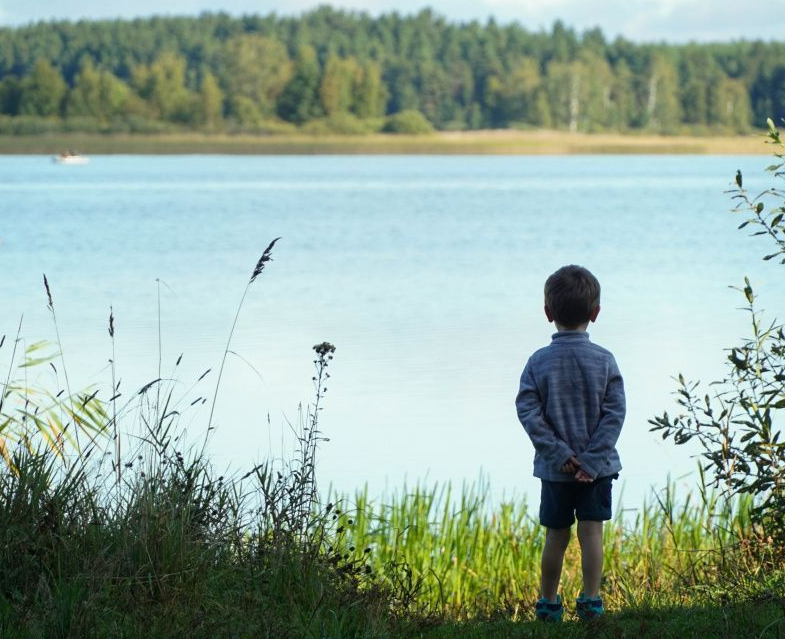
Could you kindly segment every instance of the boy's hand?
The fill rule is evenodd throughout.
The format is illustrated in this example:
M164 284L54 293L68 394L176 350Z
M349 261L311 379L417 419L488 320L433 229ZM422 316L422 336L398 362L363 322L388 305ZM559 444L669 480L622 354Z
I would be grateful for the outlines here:
M593 482L593 478L587 473L583 470L579 468L575 474L575 478L578 482L583 483L589 483Z
M571 475L575 475L578 471L580 467L580 464L578 460L574 455L561 467L561 472L566 473Z

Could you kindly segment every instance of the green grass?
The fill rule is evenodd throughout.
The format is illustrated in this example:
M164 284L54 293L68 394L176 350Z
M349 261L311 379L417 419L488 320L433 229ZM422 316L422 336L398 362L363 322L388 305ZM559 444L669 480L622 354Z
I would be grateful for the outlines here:
M555 628L533 622L533 603L537 597L543 533L525 501L491 502L487 485L416 486L373 500L366 488L328 504L318 498L315 482L319 416L334 347L326 342L315 346L315 399L294 426L298 452L288 463L268 461L230 476L218 475L201 447L184 447L182 424L191 424L200 403L176 395L178 358L172 375L129 391L120 405L117 386L72 394L61 389L58 366L66 368L61 346L48 357L39 342L18 353L19 335L14 343L0 399L0 639L248 638L381 639L492 637L779 637L785 634L785 571L782 548L775 547L766 532L749 523L749 499L722 501L701 483L691 495L676 495L672 484L657 492L631 517L620 517L606 525L604 598L610 615L594 626L569 621ZM566 556L562 593L569 609L580 589L580 557L574 541ZM242 295L270 260L273 241L257 263ZM14 378L44 383L46 370L54 386L48 389L15 382ZM55 321L53 297L46 281L47 299Z
M298 422L299 455L285 464L266 463L233 476L219 476L200 449L182 449L174 381L155 382L129 394L134 398L118 410L92 393L60 396L11 382L4 383L0 436L8 454L0 473L0 637L21 638L279 637L336 638L567 637L778 636L785 628L785 574L781 555L747 517L750 500L722 501L701 485L692 495L676 495L670 483L630 515L605 525L605 578L602 591L610 614L600 625L588 627L570 621L555 629L533 622L533 603L537 597L543 532L524 500L491 503L487 484L403 487L389 496L373 499L365 489L327 504L314 496L314 482L319 406L332 346L316 345L317 402ZM579 550L574 540L567 553L561 591L569 609L581 587ZM61 435L70 419L89 424L94 443L81 445ZM21 355L25 365L50 369L51 357L37 356L39 347ZM120 452L112 438L122 423L135 430Z
M359 492L337 520L348 543L358 549L370 549L368 562L375 574L397 592L402 604L419 614L465 619L501 614L513 618L531 618L531 605L539 594L539 562L545 534L523 501L508 502L491 509L487 488L467 486L456 497L449 487L427 489L419 486L371 504L365 491ZM616 611L707 602L755 591L766 571L777 566L764 541L753 538L746 512L750 501L724 502L703 489L678 500L670 484L626 522L620 516L604 527L605 563L603 593L608 607ZM580 558L577 540L573 539L566 556L562 592L567 600L576 598L581 589Z
M785 632L785 575L764 545L737 543L740 535L749 537L740 503L733 509L712 498L685 499L675 508L670 489L661 503L649 504L626 526L619 520L606 528L606 579L604 591L610 615L591 627L568 618L559 628L532 621L542 534L521 501L492 508L483 490L467 488L451 498L449 487L403 491L383 504L371 505L364 491L358 494L353 510L342 511L340 503L307 519L306 528L297 527L297 470L282 476L263 467L245 479L216 477L206 460L170 449L164 438L139 450L119 487L111 470L87 462L66 468L52 452L33 454L18 451L12 471L0 475L0 637L354 637L361 638L564 637L763 637ZM574 546L568 554L563 590L569 611L579 586L579 560Z
M581 639L585 638L632 639L698 638L707 639L773 639L785 635L785 612L781 602L762 602L722 605L717 606L641 608L610 615L598 622L584 623L567 621L557 625L548 625L537 622L516 622L508 620L448 622L433 625L429 628L417 628L399 629L400 636L410 639L520 639L528 638L557 639Z

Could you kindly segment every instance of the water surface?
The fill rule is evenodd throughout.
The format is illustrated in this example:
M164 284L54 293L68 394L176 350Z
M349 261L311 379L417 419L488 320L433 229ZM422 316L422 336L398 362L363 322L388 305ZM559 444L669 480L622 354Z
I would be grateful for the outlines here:
M690 453L648 432L650 415L673 409L673 374L709 380L723 374L724 349L747 331L741 296L729 288L749 273L771 314L784 312L778 266L758 260L768 247L764 240L745 238L726 194L737 168L745 171L745 187L765 187L767 158L682 156L463 157L337 157L94 157L88 167L58 167L42 157L0 157L0 333L12 334L24 312L24 333L30 340L55 337L40 278L44 271L51 282L72 386L109 383L107 317L112 304L117 324L116 360L127 392L158 376L158 293L160 285L164 373L185 352L176 387L185 400L210 394L237 303L256 260L271 238L282 236L272 261L251 289L237 328L228 365L216 412L218 428L210 446L218 464L245 467L257 458L292 449L287 421L296 422L298 403L312 397L312 344L327 340L338 346L321 421L325 436L320 471L323 480L346 490L368 481L375 492L420 480L474 480L483 471L496 490L536 498L538 482L531 477L533 451L516 419L513 403L520 371L529 354L549 341L552 328L542 314L542 284L547 275L566 262L591 268L603 285L602 311L590 337L615 353L627 384L629 415L620 443L626 503L636 506L649 487L695 469ZM195 439L203 432L210 404L186 411L183 422ZM191 383L209 367L214 371L194 390Z

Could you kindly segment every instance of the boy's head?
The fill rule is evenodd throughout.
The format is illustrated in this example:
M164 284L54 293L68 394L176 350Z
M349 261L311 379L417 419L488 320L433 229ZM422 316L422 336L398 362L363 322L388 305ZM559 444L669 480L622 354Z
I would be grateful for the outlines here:
M574 265L569 265L561 268L552 274L546 281L544 289L545 303L545 312L549 321L553 321L560 327L568 330L578 328L596 320L600 307L600 283L593 274L585 268Z

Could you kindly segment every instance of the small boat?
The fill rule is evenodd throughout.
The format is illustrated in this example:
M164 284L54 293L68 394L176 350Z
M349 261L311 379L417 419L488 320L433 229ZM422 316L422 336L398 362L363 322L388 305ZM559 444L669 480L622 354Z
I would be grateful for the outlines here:
M52 158L53 162L60 164L71 165L84 165L89 163L89 158L69 150L68 151L64 151L58 155Z

